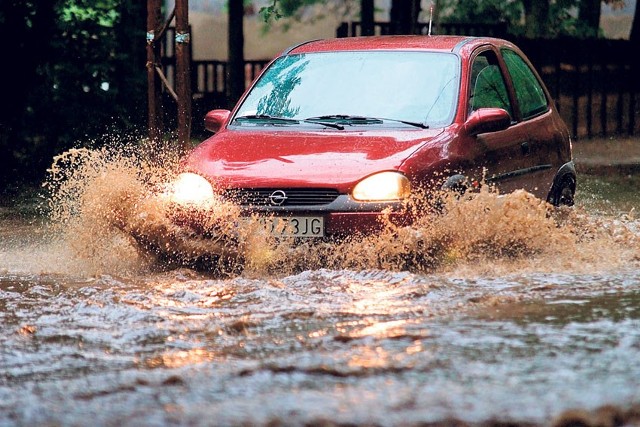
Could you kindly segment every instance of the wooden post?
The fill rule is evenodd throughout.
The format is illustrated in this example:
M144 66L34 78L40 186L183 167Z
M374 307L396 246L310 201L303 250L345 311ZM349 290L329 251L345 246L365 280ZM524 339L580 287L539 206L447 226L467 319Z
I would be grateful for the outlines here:
M243 0L228 0L228 14L229 18L228 31L228 58L227 81L228 83L227 92L229 103L228 107L231 108L238 100L242 95L245 89L244 47L243 23L244 13L244 5Z
M374 4L374 0L361 0L361 36L373 36L375 32L374 25L374 13L375 9Z
M175 8L176 30L175 40L176 42L176 93L178 97L177 103L177 107L178 142L181 148L185 150L190 146L191 122L191 113L192 97L191 93L190 52L190 38L188 18L188 0L176 0Z
M162 0L147 0L147 30L146 41L147 61L146 65L147 69L148 87L148 127L150 140L157 141L161 139L163 131L162 115L161 88L161 82L156 72L156 66L160 66L159 62L160 54L160 42L157 36L161 30L162 17L161 16L161 4Z

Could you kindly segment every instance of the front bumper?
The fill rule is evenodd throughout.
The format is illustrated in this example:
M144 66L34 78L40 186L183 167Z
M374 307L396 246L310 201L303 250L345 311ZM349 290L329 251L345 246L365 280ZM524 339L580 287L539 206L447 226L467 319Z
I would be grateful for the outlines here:
M401 226L411 224L412 216L402 202L384 203L358 203L346 195L340 195L332 202L324 205L312 206L240 206L236 218L224 217L221 221L231 221L239 227L248 219L256 217L322 217L324 221L324 236L328 238L370 234L381 230L389 225ZM186 229L200 237L206 238L218 234L219 229L223 228L228 230L228 224L217 223L213 233L210 231L211 223L216 223L215 218L211 218L209 212L202 212L197 209L177 209L171 216L171 220L176 226Z
M359 234L369 234L380 230L390 223L397 226L408 225L412 218L404 203L400 202L381 203L363 202L357 202L347 195L340 195L332 202L325 205L317 206L243 206L241 210L243 216L257 215L262 216L323 216L325 225L325 235L329 237Z

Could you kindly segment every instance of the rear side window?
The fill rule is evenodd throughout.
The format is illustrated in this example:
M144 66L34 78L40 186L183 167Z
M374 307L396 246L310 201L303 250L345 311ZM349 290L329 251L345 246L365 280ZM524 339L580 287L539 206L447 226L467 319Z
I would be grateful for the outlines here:
M515 91L523 119L532 117L548 110L548 104L542 87L532 71L525 61L514 51L504 49L502 53L509 72L512 78Z

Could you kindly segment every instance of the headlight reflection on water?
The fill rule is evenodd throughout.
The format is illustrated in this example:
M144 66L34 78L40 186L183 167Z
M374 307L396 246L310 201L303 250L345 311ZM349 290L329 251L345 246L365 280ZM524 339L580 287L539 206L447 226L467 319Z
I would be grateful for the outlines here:
M192 348L194 349L182 350L168 350L143 362L142 366L149 368L179 368L181 367L195 365L220 359L221 355L203 348Z

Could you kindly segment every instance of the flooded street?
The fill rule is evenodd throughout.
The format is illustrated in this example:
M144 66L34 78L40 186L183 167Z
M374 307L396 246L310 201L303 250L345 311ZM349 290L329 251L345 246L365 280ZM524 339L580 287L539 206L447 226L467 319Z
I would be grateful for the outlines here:
M633 216L640 206L630 183L584 178L573 210L555 219L535 210L537 205L521 195L501 198L490 195L423 228L397 231L393 239L383 236L328 248L263 248L247 258L248 267L237 274L222 275L162 264L139 250L117 229L101 227L95 215L64 224L65 233L41 215L20 215L15 207L3 208L0 230L0 425L355 425L493 424L546 425L581 419L596 425L640 425L640 221ZM426 262L424 253L437 242L440 246ZM601 194L601 188L614 188L609 196ZM274 260L279 250L286 256Z

